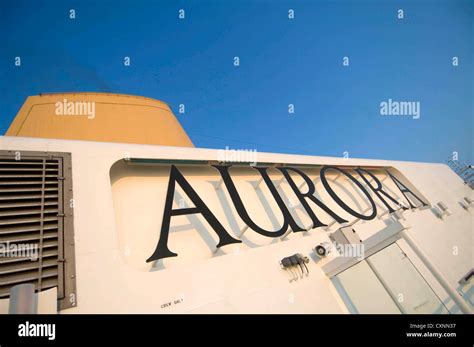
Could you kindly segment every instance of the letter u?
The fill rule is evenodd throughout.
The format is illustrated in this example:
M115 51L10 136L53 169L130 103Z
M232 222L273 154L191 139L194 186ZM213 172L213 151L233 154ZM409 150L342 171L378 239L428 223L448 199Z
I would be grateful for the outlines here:
M264 236L269 237L278 237L284 235L290 226L293 232L305 231L305 229L300 227L295 221L292 216L267 173L267 168L255 168L260 174L265 182L282 213L284 219L282 227L279 230L273 231L266 230L257 225L250 217L242 201L229 172L230 165L213 165L219 171L236 209L241 218L251 229Z

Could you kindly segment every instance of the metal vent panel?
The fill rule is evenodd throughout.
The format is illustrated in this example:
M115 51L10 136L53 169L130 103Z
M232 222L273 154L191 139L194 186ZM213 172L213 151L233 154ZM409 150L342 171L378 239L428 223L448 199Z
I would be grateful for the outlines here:
M9 293L12 286L23 283L33 283L37 291L58 286L58 297L60 309L64 309L75 305L75 289L74 244L72 210L69 203L72 198L71 155L66 153L9 151L0 151L0 299L9 297Z

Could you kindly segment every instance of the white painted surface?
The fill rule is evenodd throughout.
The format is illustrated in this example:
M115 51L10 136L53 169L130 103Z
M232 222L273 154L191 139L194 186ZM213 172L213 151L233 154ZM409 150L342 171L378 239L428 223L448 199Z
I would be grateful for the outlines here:
M167 259L157 269L144 262L151 254L158 239L168 178L166 171L155 167L142 178L143 169L133 172L125 170L126 175L119 179L117 172L112 172L113 186L109 172L113 164L125 157L168 159L194 159L217 160L217 150L9 137L0 137L0 149L72 152L75 211L74 219L76 244L77 296L78 306L62 313L125 313L220 312L224 313L253 312L338 313L347 312L331 283L313 258L308 265L310 275L290 284L288 275L279 267L279 259L295 253L314 254L311 248L323 241L328 241L326 232L321 228L306 233L292 234L285 240L262 238L249 229L244 236L250 239L242 244L228 246L214 254L209 246L217 238L201 216L172 218L169 248L179 254L178 258ZM473 212L464 210L458 203L465 196L472 196L472 192L446 165L390 161L317 157L258 153L259 162L320 164L333 165L390 166L400 171L433 205L442 200L453 214L443 220L439 219L429 210L404 212L414 240L453 287L458 287L457 281L473 266ZM202 177L183 167L182 172L231 234L235 235L243 223L233 209L221 209L221 200L228 196L226 192L220 197L210 182L218 177L211 169ZM280 216L276 212L275 219L266 215L256 192L247 181L249 177L243 172L236 182L256 222L268 227L278 224ZM383 219L360 224L367 237L383 227ZM330 200L318 182L317 188L322 200L329 205ZM309 218L300 211L296 213L304 224L309 226ZM315 208L316 215L326 222L331 220ZM196 230L188 225L198 219L202 225ZM365 203L360 199L354 198L354 206ZM162 308L163 304L176 301L180 303ZM282 192L289 192L288 186L282 185ZM276 181L281 176L272 171ZM262 198L268 197L263 188ZM349 201L350 196L340 197Z

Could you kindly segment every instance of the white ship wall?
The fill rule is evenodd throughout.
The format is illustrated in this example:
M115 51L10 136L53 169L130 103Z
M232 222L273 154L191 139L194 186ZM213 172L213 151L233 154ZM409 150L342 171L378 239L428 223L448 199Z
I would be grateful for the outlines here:
M318 244L328 240L328 231L318 228L305 233L291 233L286 239L262 237L249 228L241 238L239 234L244 224L236 212L224 185L219 191L215 187L220 177L212 167L176 165L231 236L244 242L226 246L216 252L217 235L200 214L172 217L168 247L179 256L146 264L158 241L169 176L169 165L129 165L122 158L217 160L217 150L9 137L0 137L0 150L71 152L72 160L77 298L77 306L61 313L344 313L349 312L334 285L321 268L325 260L319 262L312 249ZM258 162L327 165L349 165L391 167L405 177L432 206L441 201L448 206L452 214L442 219L436 217L431 208L404 212L405 224L411 227L406 231L452 288L458 288L460 278L473 268L473 212L462 208L459 202L466 196L472 196L472 192L448 166L441 164L319 157L258 153ZM248 211L257 224L270 230L279 229L282 217L264 183L256 190L252 184L260 175L249 167L230 170ZM309 276L290 282L288 274L279 267L279 260L298 252L310 257ZM436 293L452 312L460 311L430 272L403 241L399 242ZM361 211L369 206L342 177L333 186L342 199ZM295 203L292 213L299 225L310 226L310 219L297 203L287 183L282 183L279 189L287 205ZM387 226L383 219L357 223L357 230L363 240ZM317 193L332 210L350 220L355 218L342 211L316 180ZM185 195L177 187L174 206L191 207ZM319 219L327 223L333 220L310 203ZM272 180L277 183L283 176L275 170L269 169ZM387 179L386 184L406 203L402 194ZM303 170L312 178L318 177L317 170ZM380 213L382 204L374 197ZM331 230L338 229L336 223Z

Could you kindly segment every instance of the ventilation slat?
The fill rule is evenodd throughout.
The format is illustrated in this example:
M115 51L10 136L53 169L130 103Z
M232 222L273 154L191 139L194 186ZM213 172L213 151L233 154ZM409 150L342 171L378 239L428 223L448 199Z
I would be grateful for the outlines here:
M58 240L56 239L44 239L43 242L43 247L44 249L57 248L58 246Z
M40 202L26 202L6 203L2 203L2 201L0 201L0 209L13 208L20 208L25 207L36 206L40 205ZM55 201L46 201L42 204L45 206L57 206L59 202Z
M38 261L32 261L29 260L21 262L17 262L2 266L0 269L0 276L8 274L36 269L39 267ZM44 259L42 264L43 268L58 266L57 259L53 258ZM1 281L1 276L0 279Z
M39 223L38 225L20 226L16 226L14 227L10 226L6 228L4 227L0 227L0 235L12 234L28 232L35 231L39 231L40 229ZM50 222L43 225L43 230L47 230L56 229L58 228L57 220L55 219L56 223L52 223Z
M5 264L7 264L29 260L32 258L28 256L23 256L25 257L4 257L0 258L0 268ZM42 256L43 258L56 257L56 259L58 255L58 251L57 249L49 248L51 249L47 249L43 250Z
M7 160L4 159L0 160L0 165L20 165L18 166L25 165L36 165L43 166L43 160L25 161L17 160L19 161L13 160ZM58 165L58 162L56 161L48 161L47 160L46 165Z
M33 281L37 278L38 274L38 270L29 270L31 271L10 274L2 276L0 276L0 282L2 286L8 285L11 286L28 281ZM42 274L42 278L55 277L57 278L58 274L58 269L53 267L49 268L43 269Z
M5 201L24 200L30 200L41 199L41 195L35 194L29 194L27 195L6 195L4 196L0 195L0 204L2 202L1 201ZM57 201L58 195L54 194L53 194L45 194L45 199L56 199Z
M9 171L16 172L39 172L43 172L43 168L41 167L34 168L14 167L4 167L0 166L0 172L11 172ZM46 168L46 172L56 172L59 170L57 169Z
M38 248L40 243L39 242L27 242L23 239L20 239L15 242L12 240L7 241L12 245L11 246L24 248L32 246L34 247L34 252L39 251ZM44 237L43 235L43 247L46 248L58 247L58 242L57 237L53 237L55 236L49 233L49 237ZM8 250L4 250L3 248L0 248L0 256L2 256L4 252L8 252ZM36 240L38 241L39 239L39 235L40 234L36 235ZM30 241L34 241L34 240L33 236ZM0 259L0 263L1 263L3 259Z
M0 172L0 179L23 178L41 178L44 176L40 174L19 174L15 173L7 174L1 174ZM58 176L59 175L47 174L49 175L45 175L45 178L57 178Z
M42 181L0 181L0 186L4 186L21 185L42 185ZM46 181L45 184L56 184L59 182L55 181Z
M31 241L38 241L39 244L40 236L40 230L35 230L35 231L16 234L11 233L9 234L4 234L0 233L0 243L4 243L8 242L13 243L17 243ZM57 228L43 230L43 239L57 238Z
M34 223L38 223L42 221L40 217L31 217L29 218L24 218L10 219L0 220L0 226L5 225L24 224ZM57 216L55 217L49 217L43 218L43 221L53 221L57 220Z
M19 209L11 211L1 211L0 209L0 218L11 216L12 216L33 215L42 213L41 212L41 208L37 208L39 209ZM58 209L52 208L46 208L48 209L44 209L44 214L58 213ZM1 219L0 219L0 223L1 223Z
M5 193L11 193L26 192L30 193L34 191L38 191L41 192L41 187L37 188L4 188L0 187L0 194ZM45 187L44 191L46 192L53 191L58 191L58 187Z

